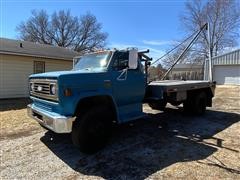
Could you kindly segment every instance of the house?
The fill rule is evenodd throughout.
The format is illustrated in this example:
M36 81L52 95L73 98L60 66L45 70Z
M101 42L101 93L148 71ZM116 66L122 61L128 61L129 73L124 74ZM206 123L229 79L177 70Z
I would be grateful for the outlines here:
M168 77L169 79L180 80L184 79L187 80L202 80L203 78L203 65L199 64L176 64L173 68L171 72L169 73Z
M217 83L218 84L227 84L240 85L240 49L234 51L217 56L213 58L213 78Z
M30 74L36 73L40 73L52 71L65 70L70 70L72 67L73 57L79 55L77 52L65 48L59 47L55 47L50 45L38 44L30 42L10 39L0 38L0 99L6 98L28 97L28 78Z
M212 62L213 66L212 71L213 76L213 80L217 82L217 84L224 85L222 84L236 85L240 85L240 49L238 49L233 51L217 56L212 58ZM206 71L206 74L205 79L208 79L208 61L207 59L206 64L207 66L205 67Z

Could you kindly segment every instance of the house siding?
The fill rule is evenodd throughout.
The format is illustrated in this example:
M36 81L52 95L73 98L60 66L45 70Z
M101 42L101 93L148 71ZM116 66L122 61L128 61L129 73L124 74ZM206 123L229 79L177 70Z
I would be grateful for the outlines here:
M213 65L240 65L240 49L233 51L219 56L213 57L212 62L213 60Z
M8 98L27 97L28 95L28 78L30 74L33 74L34 66L34 61L44 61L45 63L45 71L47 72L51 71L66 70L70 70L72 67L72 61L66 60L59 60L43 58L31 57L24 56L10 55L6 55L0 54L0 99L4 98Z
M213 69L212 74L213 72L213 80L217 82L216 83L220 85L227 84L236 85L240 85L240 49L237 49L237 50L223 54L212 58ZM206 60L205 69L205 75L204 79L208 80L208 74L209 68L208 66L209 62L210 61Z
M213 78L217 83L218 84L238 85L240 85L240 66L238 65L216 65L218 66L214 66L213 73Z

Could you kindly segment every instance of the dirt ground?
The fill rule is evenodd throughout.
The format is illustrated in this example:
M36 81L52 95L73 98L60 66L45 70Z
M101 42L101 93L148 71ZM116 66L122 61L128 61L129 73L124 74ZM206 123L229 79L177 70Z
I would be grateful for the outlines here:
M99 152L93 155L86 155L79 152L71 143L70 136L66 134L62 135L52 133L43 129L33 120L27 117L26 110L26 106L30 101L25 99L9 100L0 100L0 124L1 122L0 151L1 164L0 171L1 179L103 179L203 179L240 179L240 86L218 86L216 90L216 96L213 102L213 107L208 109L205 115L201 117L194 117L183 115L181 107L177 108L169 105L165 112L151 110L146 104L143 111L147 114L146 118L130 123L122 125L115 129L112 140L106 148Z

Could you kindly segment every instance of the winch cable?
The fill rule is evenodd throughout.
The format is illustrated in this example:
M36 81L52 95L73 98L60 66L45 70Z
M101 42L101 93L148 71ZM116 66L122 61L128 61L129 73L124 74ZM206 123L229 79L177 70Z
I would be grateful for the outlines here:
M162 78L163 81L165 78L173 68L182 58L193 45L195 41L199 38L200 33L204 30L205 27L206 31L208 29L209 31L208 24L207 22L206 24L201 27L200 29L194 36L190 42L187 46L178 57L177 59L173 64L167 71Z
M170 50L159 58L152 63L150 64L153 65L163 58L164 57L171 53L172 52L183 44L194 36L199 30L196 30L195 32L185 39L179 44Z

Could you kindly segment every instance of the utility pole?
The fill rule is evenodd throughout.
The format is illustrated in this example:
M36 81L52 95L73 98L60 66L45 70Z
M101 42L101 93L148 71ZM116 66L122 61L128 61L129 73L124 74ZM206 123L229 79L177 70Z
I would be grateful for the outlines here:
M210 30L210 26L208 22L207 24L208 32L208 36L209 50L209 59L208 57L209 65L208 63L209 69L209 81L212 82L213 81L212 74L212 60L211 45L211 41Z

